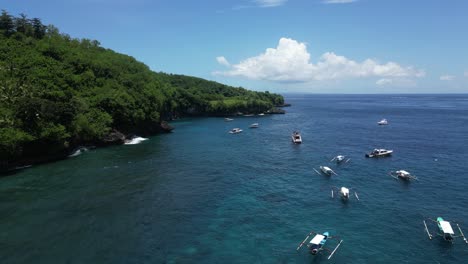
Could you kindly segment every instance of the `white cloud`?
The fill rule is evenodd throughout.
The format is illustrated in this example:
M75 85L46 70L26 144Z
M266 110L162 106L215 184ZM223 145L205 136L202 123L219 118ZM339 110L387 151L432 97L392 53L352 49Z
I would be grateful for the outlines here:
M273 7L280 6L286 3L288 1L286 0L254 0L255 3L261 7Z
M440 80L443 81L451 81L455 79L455 76L451 75L446 75L448 74L440 76Z
M425 72L411 67L404 67L394 62L388 62L383 65L372 59L367 59L362 62L357 62L331 52L325 52L315 64L310 61L310 55L305 44L289 38L280 38L277 48L269 48L262 54L244 60L236 64L231 65L230 70L214 72L214 74L227 76L240 77L256 80L263 80L281 82L304 82L353 78L378 77L387 79L396 78L412 78L425 76Z
M324 0L323 3L328 4L340 4L349 3L356 2L359 0Z
M380 79L375 83L379 86L383 86L388 85L393 83L393 81L394 80L390 79L382 78L384 79Z
M222 65L229 67L230 65L230 64L224 56L218 56L220 57L216 57L217 62Z

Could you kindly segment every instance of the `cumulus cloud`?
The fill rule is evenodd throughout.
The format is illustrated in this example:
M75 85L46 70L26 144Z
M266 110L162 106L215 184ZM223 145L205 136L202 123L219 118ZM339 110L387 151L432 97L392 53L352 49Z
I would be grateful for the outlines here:
M263 53L257 56L245 59L237 64L232 64L229 70L213 72L214 74L227 76L240 77L256 80L263 80L281 82L304 82L353 78L376 77L388 79L395 78L404 78L421 77L425 75L424 71L416 69L410 66L404 67L394 62L388 62L383 64L371 59L367 59L361 62L358 62L336 54L332 52L325 52L315 64L310 61L310 55L305 44L289 38L280 38L277 48L269 48Z
M393 83L393 81L394 80L390 79L382 78L384 79L380 79L375 83L379 86L383 86L388 85Z
M217 62L222 65L225 66L229 67L230 65L230 64L225 57L221 56L217 57L216 58Z
M448 74L440 76L440 80L443 81L451 81L455 79L455 76L451 75L446 75Z
M356 2L359 0L324 0L323 3L328 4L340 4L349 3Z
M286 3L288 1L286 0L254 0L254 1L258 6L263 7L273 7L280 6Z

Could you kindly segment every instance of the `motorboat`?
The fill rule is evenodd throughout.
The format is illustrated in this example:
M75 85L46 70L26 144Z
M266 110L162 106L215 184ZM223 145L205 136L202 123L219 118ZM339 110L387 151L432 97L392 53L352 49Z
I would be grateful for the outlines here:
M139 144L144 141L149 139L147 138L145 138L136 136L130 139L125 140L125 145L134 145Z
M390 156L393 152L393 150L379 149L375 149L371 152L364 155L369 158L383 157Z
M302 142L302 138L299 132L298 131L294 131L292 135L292 139L293 143L297 144L301 144Z
M229 118L225 118L224 120L227 122L232 121L235 119Z
M259 126L259 124L258 123L254 123L250 125L249 128L258 128Z
M387 119L383 119L378 122L376 123L379 125L388 125L388 123Z
M234 134L241 133L243 130L239 128L234 128L228 132L231 134Z

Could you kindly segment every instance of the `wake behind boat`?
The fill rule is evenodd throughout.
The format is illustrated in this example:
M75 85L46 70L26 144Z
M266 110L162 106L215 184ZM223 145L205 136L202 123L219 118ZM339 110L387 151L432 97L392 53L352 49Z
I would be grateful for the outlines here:
M294 131L292 135L292 139L293 143L297 144L301 144L302 142L302 138L299 132L298 131Z

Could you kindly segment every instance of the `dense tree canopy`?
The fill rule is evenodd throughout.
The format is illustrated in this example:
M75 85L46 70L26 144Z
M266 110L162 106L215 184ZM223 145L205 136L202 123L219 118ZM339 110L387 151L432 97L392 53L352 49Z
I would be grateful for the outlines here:
M154 133L160 131L160 121L190 115L230 115L238 112L251 113L266 111L276 105L284 104L282 96L265 92L255 92L193 77L152 72L147 66L131 57L101 47L98 41L86 39L75 39L66 34L61 34L55 26L44 26L39 18L30 19L23 14L15 18L3 10L0 17L0 161L3 163L30 156L64 152L70 148L82 144L96 144L113 129L126 133Z

